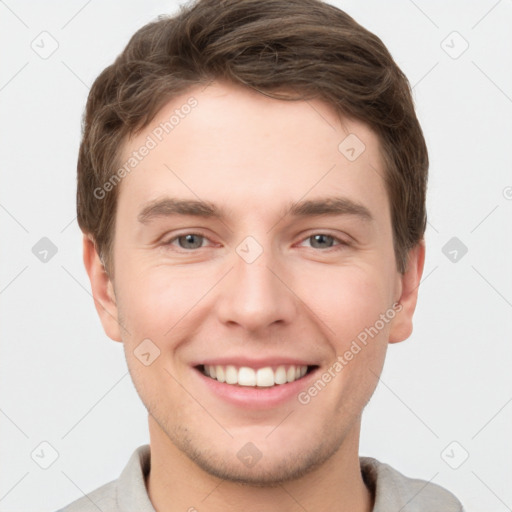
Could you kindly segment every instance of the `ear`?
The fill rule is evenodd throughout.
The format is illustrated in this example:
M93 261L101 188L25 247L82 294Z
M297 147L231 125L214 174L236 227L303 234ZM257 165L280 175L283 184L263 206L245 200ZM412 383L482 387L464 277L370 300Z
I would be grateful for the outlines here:
M393 320L390 331L389 343L395 343L406 340L411 334L413 329L412 319L416 306L419 286L424 267L425 253L425 244L423 238L416 246L411 249L408 254L407 267L404 274L400 275L400 295L397 301L401 306L401 308Z
M83 259L86 270L90 280L95 306L106 334L114 341L122 341L121 332L118 316L118 310L115 298L113 285L98 254L94 241L90 235L84 234L83 239Z

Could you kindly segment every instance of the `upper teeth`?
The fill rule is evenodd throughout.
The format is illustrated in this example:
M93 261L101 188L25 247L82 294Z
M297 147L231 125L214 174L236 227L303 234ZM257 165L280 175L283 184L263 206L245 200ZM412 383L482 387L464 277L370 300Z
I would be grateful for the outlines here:
M271 367L264 367L256 370L249 367L236 367L232 365L223 366L219 365L204 365L204 373L208 376L224 383L231 384L237 384L243 386L247 386L270 387L276 384L284 384L288 382L292 382L304 376L307 371L307 366L300 366L294 365L288 366L280 365L275 370Z

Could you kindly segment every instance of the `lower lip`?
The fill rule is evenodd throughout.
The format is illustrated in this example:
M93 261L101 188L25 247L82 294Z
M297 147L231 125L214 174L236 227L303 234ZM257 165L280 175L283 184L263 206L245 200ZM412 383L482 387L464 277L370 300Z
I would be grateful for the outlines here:
M281 405L292 399L297 399L298 394L307 388L318 370L318 366L298 380L289 383L277 385L270 387L254 387L226 384L205 375L195 367L194 372L211 392L228 402L241 408L258 409L264 409Z

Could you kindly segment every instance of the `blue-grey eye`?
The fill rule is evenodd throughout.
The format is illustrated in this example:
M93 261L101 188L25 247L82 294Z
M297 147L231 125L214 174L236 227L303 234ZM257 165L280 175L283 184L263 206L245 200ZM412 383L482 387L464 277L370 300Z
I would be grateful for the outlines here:
M309 237L310 243L311 243L311 247L316 248L329 248L333 246L335 240L333 236L322 234L317 234Z
M204 238L202 235L194 234L188 234L177 237L178 242L180 247L186 249L196 249L201 247L203 243Z

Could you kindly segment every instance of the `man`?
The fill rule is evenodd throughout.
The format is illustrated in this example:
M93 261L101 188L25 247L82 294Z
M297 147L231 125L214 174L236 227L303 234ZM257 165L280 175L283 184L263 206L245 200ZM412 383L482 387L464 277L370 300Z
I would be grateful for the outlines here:
M334 510L355 512L414 511L460 511L463 507L452 494L435 484L409 478L376 459L358 456L361 415L378 382L388 345L409 337L424 260L425 200L428 160L424 138L414 111L409 85L382 42L342 11L316 0L200 0L173 17L163 18L138 30L118 59L98 76L88 98L78 164L78 220L84 235L84 259L100 320L109 337L124 344L127 363L137 391L148 410L150 445L137 449L120 477L64 508L65 512L98 511Z

